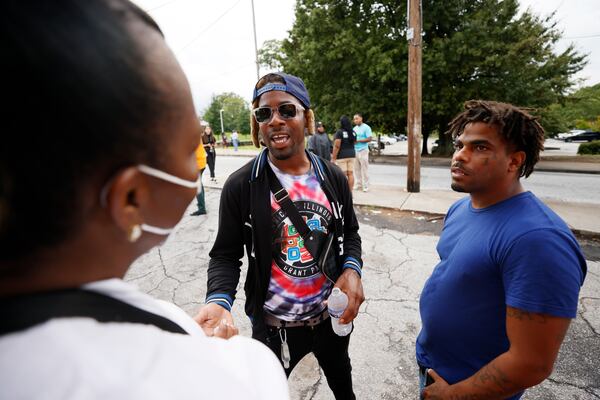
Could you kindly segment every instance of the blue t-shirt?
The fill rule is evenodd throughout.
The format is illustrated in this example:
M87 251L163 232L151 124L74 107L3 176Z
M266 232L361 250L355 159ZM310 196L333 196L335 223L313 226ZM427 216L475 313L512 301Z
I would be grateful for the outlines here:
M449 209L437 248L441 260L424 286L420 299L422 329L417 339L416 354L418 363L425 367L432 368L451 384L464 380L509 348L505 322L507 306L533 312L568 318L576 318L579 291L585 277L587 266L578 244L565 222L530 192L525 192L481 210L473 208L469 197L459 200ZM521 398L520 393L510 399Z
M372 132L370 126L364 123L360 125L356 125L353 129L356 134L356 141L354 145L356 152L362 151L368 149L368 142L358 142L358 140L363 140L367 138L372 138Z

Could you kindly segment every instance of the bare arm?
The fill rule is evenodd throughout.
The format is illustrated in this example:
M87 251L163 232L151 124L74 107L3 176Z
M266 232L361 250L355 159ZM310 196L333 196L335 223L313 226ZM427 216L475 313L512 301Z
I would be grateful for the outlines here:
M366 137L363 139L357 140L357 142L366 143L364 142L369 142L372 140L373 136L372 132L370 128L367 128L366 133Z
M336 161L341 145L341 139L335 139L334 142L332 154L332 161Z
M435 382L423 390L424 398L431 399L465 400L494 399L503 399L540 383L551 374L555 360L570 323L570 319L555 317L543 314L532 313L507 306L506 317L506 328L510 346L508 351L500 355L469 378L450 386L432 369L430 373Z

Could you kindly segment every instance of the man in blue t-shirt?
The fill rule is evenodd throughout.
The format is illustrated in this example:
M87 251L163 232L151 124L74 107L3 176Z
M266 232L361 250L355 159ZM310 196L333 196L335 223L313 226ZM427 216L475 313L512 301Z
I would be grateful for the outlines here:
M423 399L519 399L524 390L541 382L550 375L557 355L572 318L576 317L579 291L585 277L587 266L578 244L568 227L555 213L521 185L520 178L530 176L544 143L544 131L534 117L512 105L488 101L470 101L465 104L465 110L450 123L450 132L455 140L455 150L451 165L452 189L471 194L452 205L447 214L437 250L441 260L424 286L420 301L422 329L417 339L416 348Z
M368 169L369 163L368 154L369 156L368 144L372 138L372 132L370 126L363 122L363 118L362 114L358 113L354 115L353 121L355 125L354 129L353 129L356 135L356 140L354 145L355 149L355 159L354 163L355 177L355 182L354 189L356 190L360 186L364 192L367 192L369 188L369 182Z

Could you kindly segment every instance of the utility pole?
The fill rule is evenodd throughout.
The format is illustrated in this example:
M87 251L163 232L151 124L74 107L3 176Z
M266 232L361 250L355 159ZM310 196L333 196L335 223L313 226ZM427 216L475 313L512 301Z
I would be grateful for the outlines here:
M251 0L252 10L252 14L253 28L254 36L255 56L256 69L257 77L257 82L260 78L260 70L258 58L257 37L256 32L255 13L254 6L254 2L255 1Z
M408 0L407 8L407 36L409 52L408 73L408 106L407 125L408 135L407 192L420 192L420 165L421 161L422 123L422 5L421 0Z
M220 115L221 129L221 133L223 136L224 130L223 115L224 109L220 109Z

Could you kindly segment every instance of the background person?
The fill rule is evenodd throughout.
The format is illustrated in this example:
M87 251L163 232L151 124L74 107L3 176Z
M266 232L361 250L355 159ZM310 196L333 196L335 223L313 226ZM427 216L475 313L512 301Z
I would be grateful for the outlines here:
M352 128L351 123L348 117L344 115L340 119L340 129L337 130L334 136L334 140L332 156L332 160L344 173L347 177L349 186L351 190L354 186L354 174L353 174L355 158L355 149L354 145L356 140L356 136Z
M210 126L207 126L204 131L202 138L202 143L204 147L205 151L207 155L207 163L209 168L211 181L216 182L215 172L216 154L216 138Z
M372 132L370 126L363 122L363 118L362 114L358 113L354 115L353 121L355 125L354 130L356 135L355 150L356 153L354 167L356 174L354 189L356 190L361 186L364 193L369 190L369 177L368 173L369 159L369 152L368 145L372 138Z
M239 136L237 130L233 130L231 137L232 142L234 147L234 151L238 152L239 140Z
M222 132L221 134L222 144L223 148L227 148L228 144L227 136L226 132Z
M202 176L207 164L207 155L204 149L204 147L201 142L196 149L195 153L196 157L196 161L200 183L200 187L196 196L197 206L197 210L189 215L193 216L206 215L205 193L204 188L202 181ZM201 126L202 130L206 128Z
M317 130L315 134L309 136L308 141L308 150L319 156L324 159L329 161L331 158L332 144L327 133L325 132L325 128L322 122L317 122Z
M172 398L287 399L286 377L273 354L259 342L237 336L228 341L207 337L195 321L173 304L154 299L121 280L134 260L162 242L184 213L197 190L196 150L201 132L186 79L153 19L129 2L116 0L27 0L4 2L0 17L0 35L3 45L3 65L8 77L2 90L11 100L5 104L4 131L11 135L10 145L0 147L0 392L1 399L125 399ZM232 326L220 324L216 334L227 338L237 331ZM40 208L36 196L43 189L46 207Z

